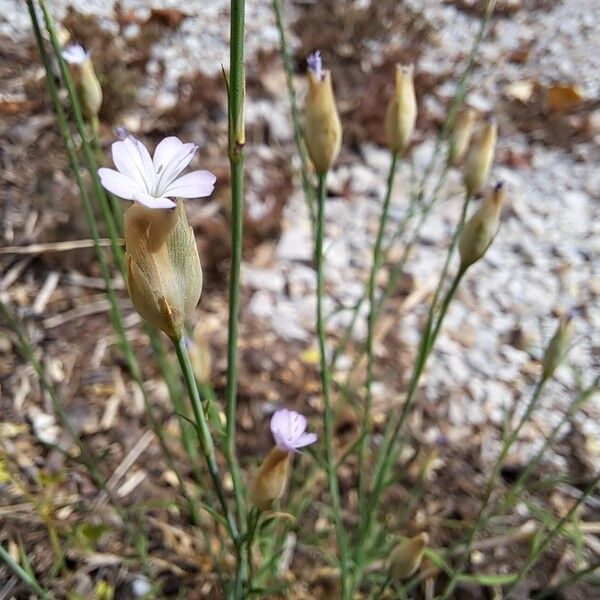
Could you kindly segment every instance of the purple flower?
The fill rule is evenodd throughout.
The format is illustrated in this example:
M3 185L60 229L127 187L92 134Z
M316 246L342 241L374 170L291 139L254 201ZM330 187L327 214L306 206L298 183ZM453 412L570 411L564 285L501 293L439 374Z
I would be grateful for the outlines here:
M321 53L320 49L316 51L307 57L307 64L310 71L312 71L317 79L322 80L323 76L323 67Z
M122 141L112 143L112 153L113 161L118 170L103 168L98 170L102 185L110 192L126 200L136 201L149 208L157 209L172 208L176 205L171 198L197 198L209 196L213 192L216 176L206 170L199 170L180 176L181 172L188 166L199 148L194 143L184 143L175 136L165 138L157 146L152 158L143 144L131 135Z
M271 431L277 446L283 450L290 452L297 452L297 449L310 445L317 441L317 435L314 433L305 433L307 425L307 418L297 412L286 409L282 409L275 412L272 416L270 423Z
M79 44L72 44L65 48L62 52L62 56L65 61L70 64L79 65L83 64L85 61L89 59L91 53L87 51Z

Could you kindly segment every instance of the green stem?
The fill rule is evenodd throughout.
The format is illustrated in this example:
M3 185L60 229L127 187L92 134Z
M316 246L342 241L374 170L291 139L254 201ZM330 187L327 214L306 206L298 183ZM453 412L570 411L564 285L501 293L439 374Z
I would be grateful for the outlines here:
M97 171L97 164L92 146L87 138L85 122L75 86L67 65L62 56L62 51L53 18L48 8L46 0L38 0L43 14L44 20L57 63L58 63L62 79L67 91L76 127L80 136L84 157L87 164L96 197L99 201L104 221L108 229L111 245L119 270L124 273L124 261L122 249L118 242L119 237L114 219L107 196L101 184ZM37 23L37 15L35 18Z
M506 592L505 598L510 599L512 591L537 562L547 547L561 532L566 524L574 515L581 505L591 493L593 493L600 482L600 471L585 489L566 515L559 520L554 527L541 543L536 546L534 554L519 571L515 579Z
M363 520L366 498L366 475L364 471L365 455L368 449L370 438L370 416L372 405L372 393L374 358L374 337L376 309L375 302L375 296L377 288L377 277L383 262L382 246L388 219L398 158L397 153L392 153L385 196L377 234L373 250L372 266L368 283L368 293L369 311L367 323L367 338L366 343L367 365L367 372L365 388L365 403L362 418L360 443L358 447L359 505L359 520Z
M285 29L285 25L283 19L280 0L273 0L273 8L275 15L276 25L279 33L280 41L280 51L285 73L293 127L295 144L300 158L300 167L303 190L311 218L311 223L315 222L314 190L310 181L308 163L309 165L308 154L303 139L300 115L293 78L293 68L291 59L288 48Z
M227 524L227 528L231 538L237 549L239 542L239 535L237 525L228 505L217 463L214 443L201 401L188 352L183 336L172 340L181 370L188 392L195 420L194 424L201 450L205 460Z
M23 568L17 563L13 559L9 552L0 543L0 557L5 563L21 580L25 584L34 592L40 596L44 600L53 600L54 596L49 592L43 589L36 580L34 576Z
M516 498L520 491L527 482L529 476L533 470L539 463L546 452L554 443L563 427L576 413L597 389L600 385L600 375L598 375L590 385L579 393L577 397L563 416L560 421L554 428L534 457L528 462L523 471L512 486L509 492L502 503L502 507L509 506Z
M0 314L10 329L16 335L20 351L27 360L33 367L39 379L42 386L49 396L53 405L54 410L73 443L77 446L83 463L89 471L90 475L98 487L107 491L105 481L98 468L94 459L75 431L66 412L62 406L55 389L48 378L44 369L35 356L34 350L19 324L12 316L4 302L0 298Z
M246 515L243 480L236 450L237 390L237 358L238 326L240 307L240 278L243 238L244 198L244 155L245 135L244 112L245 80L244 53L245 0L231 0L230 63L230 79L228 87L228 113L229 117L228 138L228 150L231 174L231 196L232 200L231 215L231 263L230 267L227 363L226 410L226 432L227 442L226 453L233 482L236 509L240 526L245 529Z
M456 246L459 235L464 223L470 196L466 195L463 205L461 215L453 236L430 308L426 325L421 340L419 350L410 382L406 400L397 419L391 418L385 430L383 443L379 453L373 480L373 490L367 513L367 521L361 535L366 536L374 515L375 510L394 456L392 449L397 440L397 436L413 406L415 395L423 372L449 305L465 272L464 268L459 270L446 294L439 315L436 311L441 293L445 285L448 268Z
M592 574L596 570L600 569L600 561L595 561L586 567L576 571L564 577L557 583L545 589L534 596L532 600L542 600L548 598L556 598L559 591L577 582L588 575Z
M200 521L195 504L187 492L181 474L174 461L146 392L140 369L126 334L121 314L119 310L116 296L112 283L112 279L106 256L100 244L98 230L89 195L82 178L80 165L72 141L67 120L58 95L58 89L53 77L51 63L46 50L34 6L32 0L26 0L32 23L34 34L46 73L48 86L60 133L66 149L70 167L81 195L85 215L92 237L102 276L106 284L107 294L111 306L110 315L120 348L124 355L132 377L142 392L150 426L158 439L168 465L178 478L180 490L187 503L193 519L199 523ZM52 20L42 0L42 7L48 28L52 26ZM115 247L121 252L120 247L111 233L111 241L113 241L113 252Z
M317 332L319 344L320 364L320 372L322 387L324 409L323 414L324 443L325 447L327 476L332 502L333 515L340 553L340 561L342 585L342 600L350 599L349 578L349 553L347 537L342 518L342 509L338 477L335 466L336 462L334 454L333 416L330 396L331 378L327 356L326 339L326 325L323 310L324 288L324 256L323 251L325 216L326 179L327 174L319 174L318 187L318 204L315 243L315 262L317 273L316 310Z
M512 446L516 440L523 426L529 419L538 403L545 381L544 379L540 379L536 386L525 411L518 423L516 428L505 438L501 452L495 464L486 486L482 499L480 508L473 527L472 527L466 540L464 550L458 565L453 571L453 573L442 595L442 599L450 598L461 576L468 561L470 555L472 544L478 534L487 522L488 518L486 514L491 497L495 489L505 460Z

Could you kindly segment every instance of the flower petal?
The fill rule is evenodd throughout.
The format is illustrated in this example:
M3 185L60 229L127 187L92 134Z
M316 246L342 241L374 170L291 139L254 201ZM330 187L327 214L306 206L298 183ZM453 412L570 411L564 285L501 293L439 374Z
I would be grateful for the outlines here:
M216 180L216 176L208 171L204 170L198 170L187 174L174 180L162 193L163 196L186 198L197 198L209 196L213 191Z
M154 197L144 192L138 191L132 199L147 207L151 209L167 209L174 208L177 204L168 198L164 197Z
M154 152L152 161L155 172L160 173L161 171L161 165L163 169L175 156L180 150L183 143L177 136L171 136L170 137L164 138L157 146Z
M134 169L139 175L134 179L138 181L140 177L143 182L143 188L151 194L155 183L155 175L151 157L144 145L138 140L132 136L128 136L122 143L129 159L127 163L129 167ZM134 178L130 173L126 173L131 177ZM123 158L122 154L119 158Z
M127 176L115 170L106 168L100 168L98 172L102 185L110 192L121 198L128 200L132 200L135 194L140 192L139 187L136 182Z
M118 170L136 183L140 189L146 190L145 171L143 166L138 159L137 153L132 153L131 146L126 144L126 140L113 143L111 147L113 161Z
M310 445L314 443L319 439L316 433L304 433L297 438L293 441L293 445L296 449Z
M161 170L157 172L156 195L164 195L164 192L178 176L189 164L193 158L198 148L194 143L185 143L180 146L179 150L174 154L169 162L163 166Z

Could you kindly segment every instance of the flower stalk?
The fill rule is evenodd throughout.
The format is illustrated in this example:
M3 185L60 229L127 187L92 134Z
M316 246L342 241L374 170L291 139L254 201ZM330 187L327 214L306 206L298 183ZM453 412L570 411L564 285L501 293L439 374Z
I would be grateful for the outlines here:
M315 262L317 273L317 298L316 315L320 360L320 371L323 399L323 423L326 467L328 484L332 500L332 510L340 554L340 562L342 586L342 600L350 599L349 578L349 552L347 534L342 519L342 506L334 452L333 416L330 393L331 383L331 374L327 357L326 336L326 326L323 308L324 290L324 256L323 252L325 213L326 181L327 173L323 173L318 177L317 210L317 217L315 237Z
M240 280L243 237L244 197L244 156L245 134L244 112L245 90L244 42L245 30L245 0L231 0L230 35L230 73L228 85L228 149L231 177L231 250L227 355L226 414L226 454L233 482L236 509L240 526L243 530L246 522L246 512L243 481L236 448L237 388L237 358L238 326L240 307Z

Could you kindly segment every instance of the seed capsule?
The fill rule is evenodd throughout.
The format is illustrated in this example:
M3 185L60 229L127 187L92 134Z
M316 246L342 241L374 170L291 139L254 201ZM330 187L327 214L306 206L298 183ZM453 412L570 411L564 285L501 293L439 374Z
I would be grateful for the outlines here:
M404 152L407 148L414 130L417 114L417 105L414 87L413 70L413 65L406 66L396 65L396 85L395 94L387 108L385 122L386 133L390 150L395 153Z
M202 272L194 234L188 223L182 201L178 199L176 208L159 210L149 209L137 202L132 204L125 213L124 218L128 291L135 308L144 319L164 332L173 339L178 339L183 333L184 321L198 303L202 287Z

